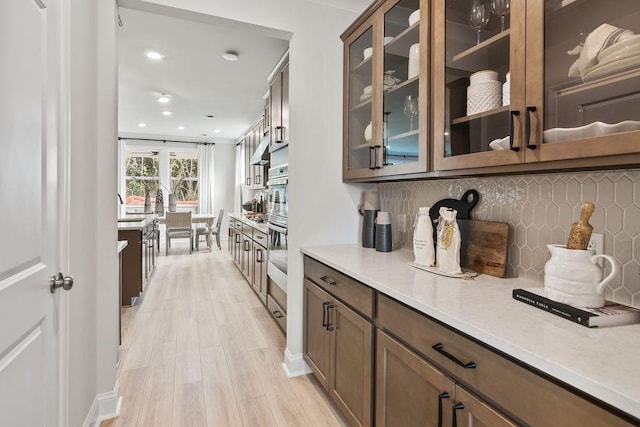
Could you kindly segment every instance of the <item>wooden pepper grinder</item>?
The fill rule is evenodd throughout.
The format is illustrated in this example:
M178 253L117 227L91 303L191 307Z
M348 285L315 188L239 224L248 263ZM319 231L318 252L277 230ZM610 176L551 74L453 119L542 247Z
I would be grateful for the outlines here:
M593 229L592 225L589 224L589 220L595 208L594 204L590 202L583 203L580 220L574 223L573 223L567 245L567 249L571 249L586 250L588 246Z

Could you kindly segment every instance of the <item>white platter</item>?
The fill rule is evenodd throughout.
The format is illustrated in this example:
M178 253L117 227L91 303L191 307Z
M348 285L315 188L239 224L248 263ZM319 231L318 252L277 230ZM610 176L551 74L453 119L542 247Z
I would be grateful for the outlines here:
M627 120L618 123L610 124L597 121L581 127L569 128L553 128L544 131L543 136L544 143L552 143L591 137L603 136L617 133L640 130L640 121Z
M473 280L474 277L478 276L478 273L468 269L462 269L464 273L458 274L452 274L443 272L439 270L435 267L431 267L420 265L410 262L409 261L408 265L415 268L435 274L446 277L463 279L468 280Z

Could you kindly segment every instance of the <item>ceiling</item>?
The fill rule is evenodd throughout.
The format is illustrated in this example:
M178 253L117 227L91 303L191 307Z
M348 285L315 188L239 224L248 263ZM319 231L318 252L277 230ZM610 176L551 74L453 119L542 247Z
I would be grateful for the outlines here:
M288 47L287 36L267 31L253 25L221 19L185 19L121 7L119 12L122 25L119 29L119 98L118 105L119 135L124 136L158 137L164 139L215 141L222 139L235 139L250 127L261 115L265 101L263 97L268 90L267 78ZM144 54L146 50L158 50L166 56L160 61L149 60ZM221 56L228 50L236 51L239 58L234 62L225 61ZM156 99L163 93L170 94L171 101L162 105ZM162 115L163 110L173 112L170 116ZM139 127L138 123L146 123L145 128ZM214 115L212 120L206 115ZM184 126L184 131L177 127Z

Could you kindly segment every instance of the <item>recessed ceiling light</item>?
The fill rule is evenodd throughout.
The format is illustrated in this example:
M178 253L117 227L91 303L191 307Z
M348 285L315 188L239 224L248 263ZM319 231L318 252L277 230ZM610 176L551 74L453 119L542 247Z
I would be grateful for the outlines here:
M212 132L216 133L220 133L220 129L214 129L214 131Z
M212 115L206 115L206 118L211 119L212 119L216 116Z
M166 94L162 94L158 99L158 102L161 103L167 103L171 100L171 96Z
M183 130L186 128L183 126L178 126L177 129L179 130Z
M206 137L207 135L208 134L205 133L201 134L202 136Z
M163 111L162 114L166 116L171 116L172 114L172 112L170 111Z
M150 59L158 61L162 60L165 56L165 55L160 52L152 50L146 50L145 52L145 56L146 56Z
M142 128L146 127L146 123L141 122L137 124L139 128L140 127Z
M227 51L223 54L223 58L228 61L236 61L238 60L238 56L237 52L233 51Z

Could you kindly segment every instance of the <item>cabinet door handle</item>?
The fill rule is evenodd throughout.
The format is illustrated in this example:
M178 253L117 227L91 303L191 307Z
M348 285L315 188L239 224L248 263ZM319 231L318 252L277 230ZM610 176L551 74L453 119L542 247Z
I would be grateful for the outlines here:
M254 178L254 182L257 186L258 185L261 183L261 175L255 175Z
M377 145L374 147L375 157L375 165L374 165L376 169L380 169L383 165L384 167L384 159L382 159L379 163L378 160L379 156L383 156L384 152L385 151L382 151L383 155L377 153L384 147L378 146Z
M261 263L263 262L263 258L262 253L263 253L262 249L256 249L256 262ZM261 256L259 257L258 258L258 253Z
M335 327L331 325L330 314L330 310L336 307L331 303L330 303L326 306L326 314L327 312L326 321L326 330L328 331L332 331L336 328Z
M241 235L237 234L235 236L235 243L238 243L239 245L240 241L240 236Z
M452 410L452 427L457 427L457 411L464 408L465 407L463 403L457 403L453 405Z
M322 327L326 329L328 324L327 323L327 306L332 303L328 302L323 302L323 316Z
M442 427L443 413L442 400L451 396L448 392L443 392L439 394L438 413L438 427Z
M537 144L530 144L531 132L531 114L537 111L537 108L534 106L529 106L526 108L527 112L525 119L525 139L526 147L534 151L537 147Z
M457 358L444 350L444 344L438 343L434 345L433 344L432 348L458 365L466 369L471 369L476 368L476 363L472 361L465 363L461 361Z
M284 317L282 313L278 310L274 310L272 313L274 317L278 319Z
M275 129L275 143L280 143L284 142L285 134L285 128L282 126L276 126Z
M521 149L518 147L514 147L513 142L514 144L514 131L515 133L514 117L520 115L520 111L516 110L512 111L510 111L510 120L509 127L510 131L509 140L509 146L512 151L518 152Z
M326 275L325 276L321 276L320 279L324 282L329 285L335 286L337 285L337 281L334 279Z
M370 146L369 149L369 156L370 154L369 161L369 169L374 170L375 168L375 148L374 146Z
M249 242L248 240L244 240L244 251L248 252L250 250L249 247Z

